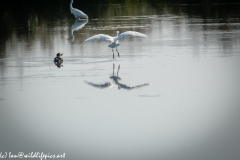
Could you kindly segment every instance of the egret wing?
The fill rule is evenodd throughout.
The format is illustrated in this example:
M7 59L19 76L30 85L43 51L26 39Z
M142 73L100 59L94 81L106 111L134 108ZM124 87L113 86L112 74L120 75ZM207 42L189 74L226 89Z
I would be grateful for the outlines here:
M87 39L82 43L85 43L91 41L97 41L95 40L104 41L113 42L114 41L113 37L112 37L108 35L102 34L97 34L99 35L95 35Z
M120 34L117 38L117 40L119 40L123 39L127 37L138 37L143 38L148 37L146 35L139 32L133 31L127 31L125 32Z
M133 87L125 85L126 84L117 83L119 87L127 90L131 90L140 88L146 86L150 85L147 83L139 85Z
M142 87L150 85L147 83L144 84L139 85L132 87L135 89L141 88Z
M108 82L107 83L99 84L91 83L93 82L84 81L85 83L96 88L104 89L112 86L112 84Z

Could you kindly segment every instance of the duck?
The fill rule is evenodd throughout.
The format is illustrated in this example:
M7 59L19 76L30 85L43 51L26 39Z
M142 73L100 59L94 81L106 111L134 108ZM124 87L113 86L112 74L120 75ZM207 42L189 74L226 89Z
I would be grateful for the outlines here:
M63 65L61 65L63 62L63 58L60 57L64 54L63 53L61 54L62 53L57 53L55 59L54 57L54 62L56 66L60 67Z

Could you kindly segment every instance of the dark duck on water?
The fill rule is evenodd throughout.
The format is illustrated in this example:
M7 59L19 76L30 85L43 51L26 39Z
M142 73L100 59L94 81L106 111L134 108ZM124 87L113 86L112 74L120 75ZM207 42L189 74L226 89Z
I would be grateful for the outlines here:
M63 54L57 53L56 57L54 58L54 62L57 67L61 67L63 65L61 65L63 62L63 58L60 57L64 54L62 53Z

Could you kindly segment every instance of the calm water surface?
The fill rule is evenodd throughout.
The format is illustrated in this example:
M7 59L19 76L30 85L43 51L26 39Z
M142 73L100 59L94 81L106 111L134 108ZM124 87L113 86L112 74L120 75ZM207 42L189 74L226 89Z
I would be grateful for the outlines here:
M206 6L182 4L128 3L80 5L74 2L73 6L82 10L89 15L89 21L75 21L68 8L68 4L61 10L52 11L51 7L40 12L36 11L28 15L27 20L15 20L19 13L4 12L1 29L0 60L0 152L12 152L16 154L20 152L41 152L55 154L66 153L66 159L78 159L82 160L97 159L154 160L158 159L179 160L238 160L240 156L240 83L240 14L233 11L227 12L229 8L239 8L240 4L212 4L207 6L210 12L200 12ZM117 29L121 33L129 30L136 31L146 34L147 38L142 39L134 38L125 39L118 48L121 57L112 59L112 52L107 42L93 42L81 44L86 38L100 33L115 36ZM59 68L52 61L58 52L63 53L63 66ZM112 76L120 77L117 84ZM11 16L16 17L6 21Z

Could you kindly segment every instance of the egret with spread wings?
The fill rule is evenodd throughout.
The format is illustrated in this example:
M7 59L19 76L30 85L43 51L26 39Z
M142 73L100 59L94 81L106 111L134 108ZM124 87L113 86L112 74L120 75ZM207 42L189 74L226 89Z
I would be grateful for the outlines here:
M135 31L127 31L123 33L122 32L119 36L119 31L117 31L117 33L116 37L112 37L108 35L102 34L95 35L87 39L82 43L85 43L91 41L99 40L102 41L107 41L112 43L108 46L108 47L112 48L113 54L113 59L114 57L114 52L113 48L116 48L117 54L118 52L118 57L120 57L119 53L117 49L117 48L120 44L119 45L118 41L123 39L127 37L138 37L143 38L147 37L146 35Z

